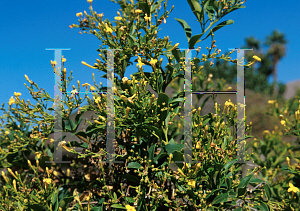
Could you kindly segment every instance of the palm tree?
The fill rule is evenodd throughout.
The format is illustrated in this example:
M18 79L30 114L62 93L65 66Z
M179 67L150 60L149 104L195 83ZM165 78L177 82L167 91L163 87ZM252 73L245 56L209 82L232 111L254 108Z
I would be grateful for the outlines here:
M285 40L284 34L282 34L276 30L274 31L273 31L272 35L267 37L267 41L265 43L266 46L269 46L268 55L273 61L273 67L272 71L274 87L273 95L277 96L278 92L277 79L277 65L280 59L284 56L285 56L286 50L285 44L287 43L286 38Z

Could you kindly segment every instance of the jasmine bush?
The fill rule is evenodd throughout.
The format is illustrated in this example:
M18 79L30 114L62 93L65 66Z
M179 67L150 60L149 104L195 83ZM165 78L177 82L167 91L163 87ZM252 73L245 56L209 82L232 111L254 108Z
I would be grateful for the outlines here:
M185 62L185 53L176 50L179 44L172 45L167 36L163 39L158 37L159 27L168 17L171 11L166 10L168 1L112 1L122 6L114 21L102 20L103 14L96 14L91 5L93 0L89 0L91 15L78 13L80 25L72 24L70 28L81 28L84 32L88 30L102 41L101 50L105 45L112 49L123 49L115 52L115 72L121 79L115 78L114 98L115 113L114 120L116 136L115 147L115 161L122 161L122 163L107 164L106 140L107 136L107 94L97 94L108 87L98 86L93 75L94 85L77 83L70 95L65 92L72 79L72 71L67 79L66 58L62 58L63 66L62 71L56 68L56 62L51 62L54 72L62 77L63 104L61 128L63 132L71 132L82 140L80 143L73 141L66 143L63 136L59 140L59 146L77 156L67 170L63 172L61 163L45 163L53 160L54 142L53 138L47 145L47 137L54 132L55 113L51 114L54 109L47 107L46 101L55 102L45 90L41 89L25 75L30 87L26 86L38 104L34 106L29 102L20 99L21 93L15 93L9 101L9 109L1 119L6 118L8 123L1 125L1 149L0 163L2 168L8 168L8 173L2 172L0 209L5 210L158 210L280 210L296 209L299 203L299 166L290 166L290 158L287 159L288 166L282 166L285 158L284 152L289 152L292 159L297 159L299 148L281 144L282 133L278 127L274 133L265 132L265 139L258 144L248 143L245 149L252 148L254 153L249 154L245 151L245 161L252 159L257 166L244 177L240 177L242 164L236 161L236 130L231 128L237 125L237 107L230 100L226 102L222 112L219 104L215 101L215 112L201 116L200 112L206 101L200 107L192 109L192 158L187 162L178 163L174 161L185 161L184 152L184 136L182 132L183 118L181 104L185 102L184 91L179 91L182 81L176 79L184 78ZM199 42L209 37L213 40L207 54L198 57L201 48L197 48L197 54L190 62L193 75L199 78L196 88L207 91L216 88L210 77L201 73L201 63L210 59L221 59L237 63L228 56L223 55L218 57L220 50L215 47L214 34L219 28L234 22L228 20L214 26L221 18L232 11L244 7L240 0L210 1L212 0L198 1L187 0L203 30L202 34L193 36L186 20L176 19L183 27L191 50ZM295 121L291 121L281 116L282 110L270 107L271 114L279 117L285 130L299 137L299 109L294 111L295 106L284 107L285 115L294 113ZM95 111L99 118L86 121L89 127L84 131L77 131L82 115L88 111ZM82 62L83 64L107 73L107 52L100 51L101 62L98 58L94 66ZM123 76L132 56L137 56L137 72L131 76L132 81ZM87 92L88 85L91 91L96 91L91 99L85 94L83 99L77 94L83 86ZM290 173L274 181L272 177L275 168ZM171 97L164 93L169 84L177 89L178 93ZM245 131L245 140L251 137L251 125L247 125ZM70 115L76 108L80 108L74 122L70 119ZM218 90L229 88L220 80L217 85ZM35 153L35 163L31 163L28 157L30 153ZM143 72L143 66L152 67L153 72ZM157 93L157 97L146 89L149 85ZM252 62L246 65L251 65L261 59L254 55ZM164 3L164 13L158 18L162 3ZM163 58L167 58L168 63L163 69L162 64ZM79 107L86 98L89 104ZM11 171L14 166L20 167L20 171ZM83 148L82 152L75 151L74 147ZM265 161L258 157L261 153L265 156ZM28 125L36 125L30 132ZM179 135L181 143L174 143ZM83 175L77 170L83 168ZM271 151L277 153L269 156ZM209 16L205 23L205 15ZM37 122L37 117L43 119ZM206 27L208 20L211 24ZM277 156L283 148L281 155ZM40 91L34 91L34 87ZM143 29L145 34L141 35Z

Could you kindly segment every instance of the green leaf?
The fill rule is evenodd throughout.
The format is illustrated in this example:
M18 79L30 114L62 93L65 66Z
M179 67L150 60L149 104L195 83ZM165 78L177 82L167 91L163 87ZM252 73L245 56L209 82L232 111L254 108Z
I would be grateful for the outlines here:
M161 139L162 139L162 130L161 130L156 127L151 125L147 125L147 129L148 128L153 131L154 131L157 136Z
M191 37L192 33L191 27L188 25L186 21L181 19L175 18L175 20L176 20L180 23L184 30L188 41L188 43Z
M135 176L131 174L124 174L122 175L118 175L116 176L122 177L128 180L129 181L133 182L137 184L139 184L139 178L138 178Z
M27 207L30 211L32 209L35 210L42 210L45 208L41 205L36 204L34 205L27 205Z
M198 1L199 0L187 0L190 7L192 11L196 17L199 22L202 22L202 16L200 14L202 10L202 8Z
M128 168L134 168L139 169L143 166L142 165L136 162L130 162L127 167Z
M268 184L265 184L265 189L268 200L270 200L271 196L271 190Z
M238 197L244 195L246 192L246 187L242 188L238 188Z
M161 115L159 117L161 122L162 122L166 119L168 111L167 110L161 111L161 109L169 107L168 101L169 103L169 96L164 93L160 93L158 96L157 105L160 105L159 109L158 107L158 111L157 113ZM162 104L165 103L165 105Z
M192 36L190 40L189 41L189 49L194 49L194 47L199 41L200 43L200 38L202 37L204 33L203 33L196 35Z
M62 199L59 203L59 207L63 208L62 209L62 210L66 210L66 209L71 201L74 199L74 196L69 196L71 197L66 197Z
M252 177L249 183L255 184L260 183L262 183L265 182L260 179L253 177Z
M178 76L183 76L184 75L184 71L180 71L172 75L172 79L176 78Z
M153 161L155 162L153 163L157 163L158 160L162 157L166 155L165 150L164 152L164 148L162 148L159 154L155 157Z
M85 143L80 143L76 141L72 141L68 143L72 144L70 145L74 147L79 147L87 149L88 148L88 144L84 142Z
M251 175L246 176L243 178L241 180L239 184L238 188L244 188L248 186L246 185L248 185L250 181L253 176L253 174L249 174Z
M234 160L231 160L233 161L228 161L223 168L224 168L224 171L226 171L233 165L238 161Z
M261 204L262 205L258 206L259 210L264 211L269 211L269 209L267 205L263 202L262 201L260 202Z
M148 150L148 160L149 160L153 161L155 148L156 146L156 144L152 145Z
M229 177L233 175L231 174L233 173L229 172L225 179L226 181L227 186L228 190L230 190L232 186L232 179Z
M181 104L184 100L184 98L177 98L171 101L171 103L172 105L177 102L181 102Z
M182 57L181 51L176 49L174 49L170 52L172 52L172 54L175 58L178 63L180 62L180 58ZM173 76L172 78L174 78Z
M225 193L221 194L215 197L212 203L212 205L221 203L222 202L226 202L228 197L228 193Z
M165 145L165 148L168 154L174 153L175 151L182 152L180 151L184 148L184 144L172 144L168 143L170 144Z
M181 152L176 151L173 153L173 157L174 157L173 159L175 162L178 161L176 162L180 161L184 161L183 155L185 155ZM177 163L177 167L178 165L181 169L183 167L183 163Z
M211 119L212 118L207 118L207 119L203 121L202 125L205 126Z
M113 208L121 209L125 209L126 211L126 207L121 206L123 205L118 204L114 204L110 206Z
M167 117L165 120L165 125L168 125L170 119L171 113L172 112L168 112Z
M214 27L206 37L202 40L200 41L203 41L208 38L211 34L223 27L227 25L233 24L235 22L232 20L228 20L221 22L221 23Z
M86 112L81 112L81 113L76 115L75 120L76 127L75 130L77 130L77 128L82 120L81 116Z
M149 3L143 2L140 1L139 4L143 10L145 14L146 12L148 16L149 18L150 16L150 6L147 4Z
M160 7L158 6L162 4L161 3L165 0L158 0L158 1L151 5L151 13L153 13L157 7Z
M236 196L236 192L233 190L231 190L227 193L230 195L228 195L230 198L234 198Z
M211 5L210 7L210 1L206 1L204 5L204 9L208 16L211 21L214 15L214 9Z

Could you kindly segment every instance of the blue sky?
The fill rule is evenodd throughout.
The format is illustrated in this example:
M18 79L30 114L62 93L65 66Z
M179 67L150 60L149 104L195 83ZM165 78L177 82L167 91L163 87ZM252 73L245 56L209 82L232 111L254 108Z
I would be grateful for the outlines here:
M0 1L1 15L0 63L1 81L0 104L4 103L7 110L9 98L16 92L22 93L20 99L29 100L34 104L36 103L23 83L28 83L25 78L24 73L54 98L54 73L49 61L54 59L54 51L44 49L49 48L68 48L72 49L61 53L67 60L65 64L68 76L72 69L74 78L71 82L67 91L71 91L74 84L77 88L77 80L93 85L92 75L94 71L97 85L101 82L106 86L106 81L99 77L103 74L81 64L81 60L93 65L99 57L97 50L102 42L93 35L87 34L79 34L79 28L70 29L69 25L79 23L75 13L86 11L90 15L89 4L86 0L73 1L69 0L39 0L24 1ZM300 61L297 57L300 45L298 41L300 17L298 11L300 0L289 0L288 4L281 0L265 1L249 0L244 4L246 8L237 10L224 17L223 21L230 19L235 20L234 24L224 27L215 33L216 46L224 53L230 48L241 47L245 44L245 38L253 36L262 42L276 29L285 34L288 41L286 55L278 64L278 81L284 83L295 80L300 78ZM166 24L159 25L162 30L158 33L159 37L169 36L172 44L180 43L179 48L188 48L187 42L184 31L180 25L174 18L185 19L191 27L193 35L200 33L200 27L186 0L168 0L168 11L174 4L174 9L167 20ZM98 14L104 13L104 17L113 21L120 6L108 0L94 0L92 4L93 8ZM125 74L129 79L132 73L137 72L136 63L134 66L128 69ZM202 48L201 52L207 53L205 48L210 45L210 39L199 44ZM0 111L1 117L4 112Z

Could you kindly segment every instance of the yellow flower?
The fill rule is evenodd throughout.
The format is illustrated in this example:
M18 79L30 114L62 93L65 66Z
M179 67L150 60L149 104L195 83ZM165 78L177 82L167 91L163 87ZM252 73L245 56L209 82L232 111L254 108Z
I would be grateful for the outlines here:
M108 33L112 33L114 31L107 25L109 24L105 23L106 31Z
M192 186L192 188L195 188L195 181L193 180L189 180L188 185Z
M43 182L47 184L51 184L52 183L52 179L50 178L45 178L44 177Z
M281 120L280 122L284 127L286 123L285 120Z
M142 10L138 9L134 11L136 12L135 13L139 14L142 13Z
M124 84L126 84L128 80L128 79L129 78L126 77L122 78L123 85Z
M22 95L21 94L21 93L14 92L14 94L16 98Z
M72 95L78 92L77 89L75 89L71 91L71 93Z
M105 15L102 13L97 15L100 17L98 18L101 18Z
M196 149L201 149L201 145L199 141L198 141L196 145Z
M292 192L292 200L295 192L297 192L295 193L299 192L299 189L296 187L290 182L289 185L288 192Z
M95 91L97 89L93 86L90 86L90 91Z
M135 11L136 15L137 13L137 19L139 23L139 14L142 13L142 10L138 9L136 10Z
M146 12L144 19L146 20L147 24L149 20L150 22L151 18L151 15L149 18Z
M256 62L257 61L261 62L261 58L257 57L259 56L254 55L253 58Z
M51 59L51 65L53 65L51 66L56 65L56 61L52 61ZM81 14L82 14L82 13L81 12Z
M40 160L41 154L40 152L35 152L35 154L38 160L39 158Z
M66 62L66 58L62 58L62 61L63 63Z
M98 98L93 97L94 101L97 103L99 103L101 99L100 97L96 97Z
M268 100L268 104L274 104L275 102L275 100Z
M266 135L270 134L269 130L264 130L262 134L265 135Z
M5 134L8 135L9 135L10 132L9 131L5 131Z
M93 0L86 0L88 1L86 2L91 4Z
M153 68L157 62L157 59L155 59L151 58L151 61L148 63L150 63Z
M116 15L115 20L119 21L122 20L122 17L117 16Z
M81 11L80 13L76 13L77 18L78 17L83 16L83 13Z
M141 67L145 65L145 64L141 62L141 58L139 56L138 58L138 62L137 67L140 66L138 67L143 68Z
M133 207L129 205L125 205L126 209L126 210L131 211L135 211L137 210Z
M289 183L289 187L290 187L288 190L288 192L292 192L291 191L295 192L299 192L299 189L296 187L291 183Z

